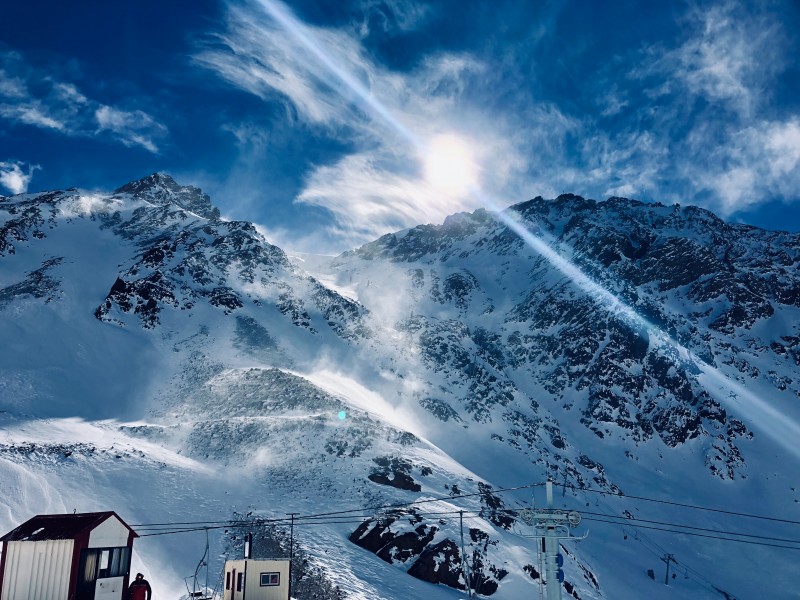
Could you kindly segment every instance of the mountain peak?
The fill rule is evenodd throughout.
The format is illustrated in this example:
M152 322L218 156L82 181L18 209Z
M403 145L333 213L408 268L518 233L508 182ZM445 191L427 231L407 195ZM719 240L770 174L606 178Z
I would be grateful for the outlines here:
M213 206L209 196L196 187L192 186L181 186L169 174L156 172L144 178L130 182L114 191L115 194L127 193L150 202L161 205L173 204L209 219L215 220L219 218L219 209Z
M171 176L165 173L156 172L150 175L128 183L115 190L115 193L124 193L139 194L156 189L161 189L173 191L178 191L181 187Z

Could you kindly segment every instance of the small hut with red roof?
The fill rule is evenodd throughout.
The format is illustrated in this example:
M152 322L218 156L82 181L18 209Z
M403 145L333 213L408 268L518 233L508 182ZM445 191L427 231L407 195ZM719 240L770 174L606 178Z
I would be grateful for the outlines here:
M0 600L122 600L128 585L133 539L139 536L113 511L73 514L37 515L0 538L2 553L0 560Z

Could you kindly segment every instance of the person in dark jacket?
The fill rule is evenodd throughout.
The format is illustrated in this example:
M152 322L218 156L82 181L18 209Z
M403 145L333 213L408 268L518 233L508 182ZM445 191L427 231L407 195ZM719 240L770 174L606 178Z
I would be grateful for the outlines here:
M137 573L134 581L129 586L128 591L127 600L151 600L152 592L149 582L145 580L142 573Z

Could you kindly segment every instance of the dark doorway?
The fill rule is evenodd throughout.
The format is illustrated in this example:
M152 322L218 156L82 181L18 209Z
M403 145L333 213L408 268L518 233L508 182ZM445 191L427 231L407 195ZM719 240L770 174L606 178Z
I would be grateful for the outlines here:
M95 591L98 572L98 562L100 551L95 549L83 549L81 553L80 566L78 574L77 591L76 600L94 600Z

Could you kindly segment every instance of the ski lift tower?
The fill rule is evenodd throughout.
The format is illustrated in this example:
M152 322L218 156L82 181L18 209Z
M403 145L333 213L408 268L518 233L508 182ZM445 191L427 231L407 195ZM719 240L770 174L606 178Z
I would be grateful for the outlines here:
M541 538L542 550L544 554L547 600L561 600L561 585L564 580L563 567L563 557L559 551L559 540L575 540L584 539L588 536L588 532L582 537L575 537L569 532L581 523L581 515L576 511L570 511L553 508L553 483L549 480L546 484L546 491L547 507L542 509L533 508L520 510L519 516L525 524L534 528L534 534L525 537Z

